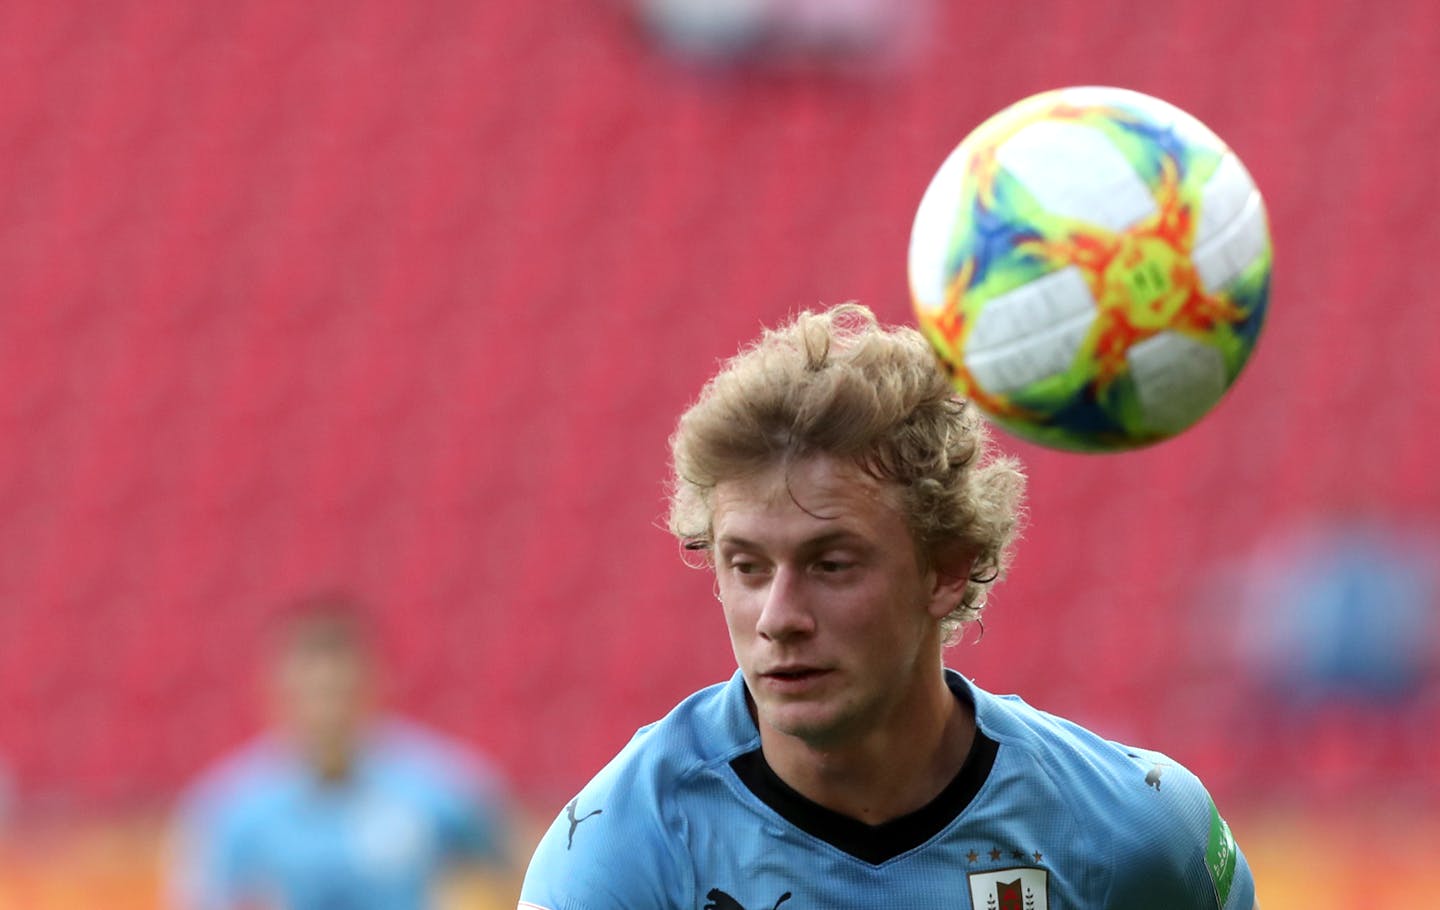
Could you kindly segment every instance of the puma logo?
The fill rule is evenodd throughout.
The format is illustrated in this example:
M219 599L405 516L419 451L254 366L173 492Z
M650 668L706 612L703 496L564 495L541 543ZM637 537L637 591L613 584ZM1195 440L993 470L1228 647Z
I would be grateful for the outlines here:
M1161 782L1166 769L1171 766L1167 763L1156 761L1152 758L1147 758L1135 752L1126 752L1128 756L1138 762L1148 762L1151 766L1145 776L1144 782L1147 787L1153 787L1158 793L1161 789Z
M1161 780L1165 771L1165 765L1156 763L1147 774L1145 778L1145 782L1147 786L1153 786L1158 792L1161 788Z
M603 810L597 809L577 818L576 812L578 803L578 797L566 805L566 812L569 822L569 829L567 839L567 851L571 849L575 832L580 823L594 816L601 814Z
M717 888L712 888L707 894L707 898L710 902L705 905L701 910L747 910L731 896ZM791 898L792 894L787 891L781 895L770 910L778 910L781 904Z

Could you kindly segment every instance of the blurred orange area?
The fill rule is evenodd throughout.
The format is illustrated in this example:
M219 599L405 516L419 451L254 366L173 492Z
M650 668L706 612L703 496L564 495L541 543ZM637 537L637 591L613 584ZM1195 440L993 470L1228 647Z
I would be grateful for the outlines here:
M1360 809L1344 812L1325 812L1298 809L1245 817L1236 831L1256 876L1258 895L1264 910L1352 910L1363 907L1431 907L1440 884L1440 868L1433 860L1440 843L1440 824L1421 812L1405 810Z
M128 820L18 829L0 843L0 907L22 910L50 910L103 907L107 910L152 910L161 906L160 865L161 824L153 819L132 819Z

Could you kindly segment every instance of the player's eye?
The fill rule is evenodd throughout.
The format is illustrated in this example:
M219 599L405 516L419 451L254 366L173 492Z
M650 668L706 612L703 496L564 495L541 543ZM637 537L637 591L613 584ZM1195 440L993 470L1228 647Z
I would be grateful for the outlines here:
M816 570L823 574L832 574L842 572L853 567L854 563L848 560L832 558L819 560L814 564Z
M758 575L764 571L764 565L757 561L752 559L736 557L730 560L728 564L731 570L737 574L742 575Z

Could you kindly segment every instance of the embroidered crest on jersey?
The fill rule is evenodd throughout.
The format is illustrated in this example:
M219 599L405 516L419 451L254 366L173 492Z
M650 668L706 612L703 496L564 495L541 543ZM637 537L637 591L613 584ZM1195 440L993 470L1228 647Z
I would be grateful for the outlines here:
M979 873L969 873L969 883L973 910L1048 910L1048 870L1030 867L1018 867Z

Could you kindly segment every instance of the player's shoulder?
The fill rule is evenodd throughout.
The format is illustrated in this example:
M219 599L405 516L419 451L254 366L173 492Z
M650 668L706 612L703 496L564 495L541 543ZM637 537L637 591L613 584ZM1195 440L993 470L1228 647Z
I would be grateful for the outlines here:
M262 734L235 749L215 762L199 774L181 793L179 803L180 816L193 821L217 821L223 818L235 820L263 814L278 800L282 799L294 780L293 759L276 737Z
M366 755L385 772L425 781L438 786L468 790L501 791L503 776L497 767L479 750L458 738L405 718L386 716L376 722L369 733Z
M708 687L685 699L660 720L640 728L626 746L564 806L541 839L527 872L521 898L536 907L638 908L671 906L678 895L694 889L687 842L692 823L704 813L724 813L722 769L737 755L758 745L758 735L745 707L743 683L738 674L728 682Z
M975 706L977 723L982 731L1011 753L1011 760L1025 762L1050 781L1058 789L1082 804L1091 803L1108 818L1114 818L1117 807L1133 803L1163 787L1181 789L1199 786L1199 781L1186 768L1164 754L1115 742L1078 723L1030 705L1017 695L994 695L967 681Z
M1191 770L1165 753L1110 740L1084 726L1034 707L1015 696L996 696L972 685L979 728L999 743L1009 772L1046 786L1056 810L1068 812L1097 846L1104 845L1113 874L1107 906L1240 907L1247 910L1254 891L1248 868L1203 782ZM1156 894L1167 895L1165 902L1154 903Z
M755 747L759 736L746 707L743 681L738 672L731 680L704 688L681 701L661 719L638 729L626 746L597 774L588 787L592 792L622 789L633 792L638 788L661 787L671 790L682 786L689 780L731 760L737 754Z

